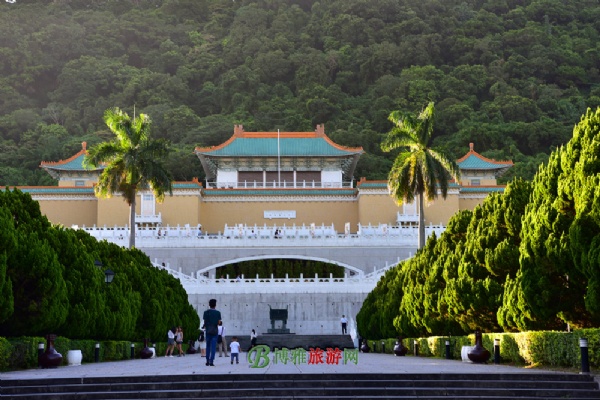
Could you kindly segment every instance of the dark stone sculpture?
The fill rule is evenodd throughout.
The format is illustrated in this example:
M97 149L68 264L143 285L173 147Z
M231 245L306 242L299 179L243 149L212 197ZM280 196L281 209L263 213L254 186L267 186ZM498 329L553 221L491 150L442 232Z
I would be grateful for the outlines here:
M39 365L43 368L57 368L61 364L63 359L62 355L55 350L54 346L54 342L56 339L56 335L52 334L46 335L47 345L45 352L39 357Z
M370 352L370 348L369 348L367 340L363 340L363 343L360 349L363 353L368 353Z
M482 335L480 331L475 331L475 345L471 351L467 355L470 360L474 363L484 363L488 361L491 355L491 353L483 347L482 342Z
M268 333L275 334L289 334L290 330L286 328L288 317L288 308L284 309L273 309L269 304L270 314L271 328L267 330ZM275 321L282 321L282 328L275 328Z
M188 348L186 352L186 354L196 354L197 351L195 347L194 346L195 341L193 340L189 340L188 344Z
M144 346L140 353L140 357L143 359L150 359L153 355L155 353L153 353L148 346L149 339L145 338L144 341Z
M399 335L398 340L395 345L393 351L396 356L404 356L407 354L408 350L408 348L403 345L401 335L400 337Z

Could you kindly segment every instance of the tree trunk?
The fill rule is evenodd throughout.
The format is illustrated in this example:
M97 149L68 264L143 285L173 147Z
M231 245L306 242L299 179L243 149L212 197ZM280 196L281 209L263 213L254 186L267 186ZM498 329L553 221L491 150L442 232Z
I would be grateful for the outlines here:
M130 205L130 215L129 222L130 226L129 247L130 249L135 247L135 211L136 205L135 196L134 198Z
M418 249L420 249L424 247L426 238L425 235L425 229L424 206L424 195L425 194L421 193L418 195L419 201L419 210L418 208L419 215L419 221L418 244Z

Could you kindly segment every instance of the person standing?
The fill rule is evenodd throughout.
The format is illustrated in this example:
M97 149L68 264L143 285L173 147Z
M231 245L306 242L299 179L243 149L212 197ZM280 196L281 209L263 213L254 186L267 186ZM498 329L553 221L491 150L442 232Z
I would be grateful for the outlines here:
M179 352L179 353L178 357L185 356L185 354L182 348L183 338L183 332L181 327L180 325L177 329L175 336L176 346Z
M218 335L218 327L219 323L222 323L220 311L216 310L217 299L209 299L209 308L203 314L204 327L206 334L205 336L206 340L206 366L214 366L214 360L216 352L217 339Z
M254 329L252 329L250 337L251 341L250 342L250 349L251 349L256 346L257 342L257 335Z
M172 353L173 353L174 348L175 344L175 335L176 329L174 326L171 330L170 328L167 333L168 337L167 347L165 357L173 357Z
M227 348L227 343L225 335L225 329L223 325L221 320L218 325L218 330L217 347L221 358L223 356L223 352L225 353L225 357L228 357Z
M232 336L232 341L230 344L231 364L233 364L234 359L236 360L236 364L239 364L239 359L240 345L236 336L234 336L233 338Z
M347 334L347 325L348 321L344 314L340 320L342 329L342 334Z

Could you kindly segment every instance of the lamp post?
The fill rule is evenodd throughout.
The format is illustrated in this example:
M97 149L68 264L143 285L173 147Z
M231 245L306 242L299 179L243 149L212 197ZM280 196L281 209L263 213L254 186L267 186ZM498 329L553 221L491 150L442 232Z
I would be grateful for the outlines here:
M104 271L105 275L105 283L108 284L112 283L112 282L114 278L115 274L111 269L106 269L108 270Z
M500 364L500 339L496 338L495 340L494 338L494 364Z
M105 276L105 280L104 280L107 285L111 283L113 281L115 274L111 269L108 269L104 271ZM94 261L94 266L95 266L101 270L102 270L103 265L101 261L97 260Z
M588 339L586 338L580 338L579 340L581 356L581 374L588 374L590 373L589 362L588 343Z

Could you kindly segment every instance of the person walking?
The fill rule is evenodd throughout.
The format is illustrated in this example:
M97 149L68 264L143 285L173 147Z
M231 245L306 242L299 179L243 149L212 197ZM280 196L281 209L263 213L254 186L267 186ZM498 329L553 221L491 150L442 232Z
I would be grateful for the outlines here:
M221 357L223 356L223 352L225 353L225 357L228 357L227 347L227 343L225 335L225 329L223 325L221 320L218 325L218 330L217 347L219 351L219 356Z
M250 337L250 349L251 349L256 346L257 342L257 335L254 329L252 329Z
M175 336L176 348L177 348L179 352L178 357L186 356L182 348L183 338L183 332L181 327L180 325L177 329Z
M177 328L173 327L172 328L168 330L167 335L168 336L167 347L165 357L173 357L173 355L172 355L175 345L175 335L176 329Z
M347 334L347 325L348 321L344 314L340 320L342 329L342 334Z
M204 327L206 334L205 336L206 340L206 366L214 366L214 360L216 352L218 329L219 324L222 323L220 311L216 310L217 299L209 299L209 308L203 314Z

